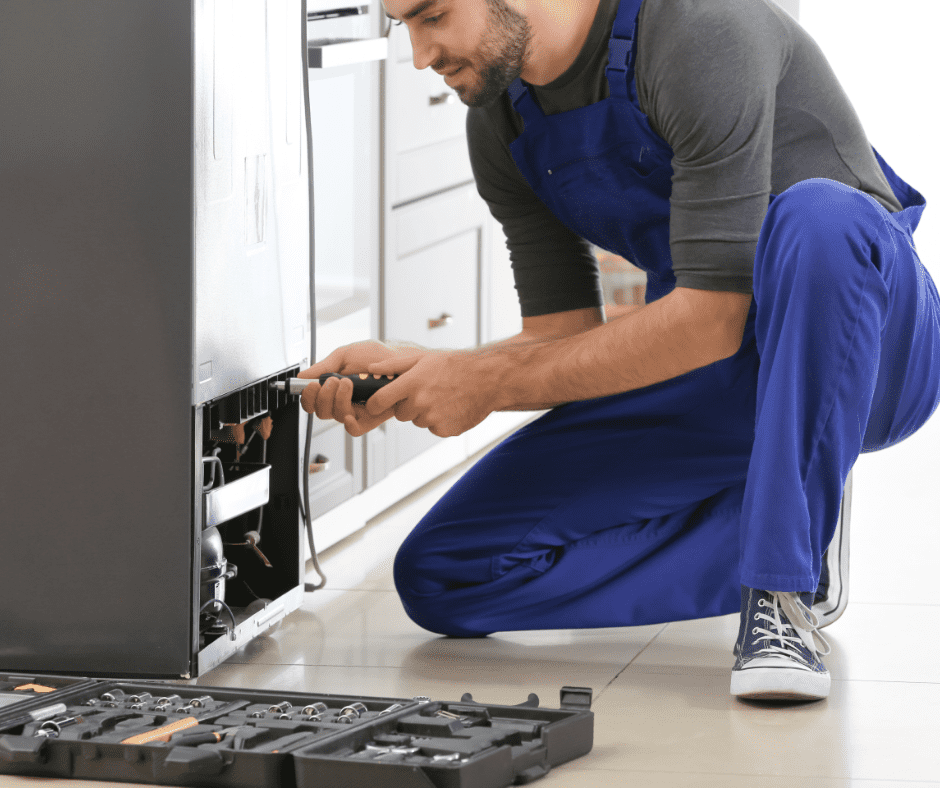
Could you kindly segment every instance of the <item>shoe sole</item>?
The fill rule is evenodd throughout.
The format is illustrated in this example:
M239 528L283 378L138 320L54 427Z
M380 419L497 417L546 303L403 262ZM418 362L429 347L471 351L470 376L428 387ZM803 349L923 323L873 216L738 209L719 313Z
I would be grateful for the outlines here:
M850 471L846 480L835 532L824 557L828 571L829 584L825 598L814 604L812 608L819 621L819 629L828 626L838 619L847 607L849 586L849 529L851 510L852 472Z
M732 672L731 683L731 694L739 698L777 700L820 700L828 697L831 684L830 674L821 674L797 669L775 668L753 668Z

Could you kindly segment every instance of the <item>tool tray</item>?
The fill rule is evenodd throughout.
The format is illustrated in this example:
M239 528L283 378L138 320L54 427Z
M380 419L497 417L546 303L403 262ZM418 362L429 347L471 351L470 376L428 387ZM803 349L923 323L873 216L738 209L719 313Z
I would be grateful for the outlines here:
M518 706L477 703L468 693L456 702L209 687L147 681L96 680L0 673L0 698L23 690L24 702L0 707L0 774L107 780L169 785L229 788L319 788L325 784L396 788L500 788L534 781L556 766L590 752L594 740L590 688L562 687L560 709L542 709L535 694ZM67 708L50 719L23 721L24 715L62 703ZM227 732L222 741L192 739L194 735ZM15 689L30 684L43 686L43 692ZM163 740L139 741L162 733Z

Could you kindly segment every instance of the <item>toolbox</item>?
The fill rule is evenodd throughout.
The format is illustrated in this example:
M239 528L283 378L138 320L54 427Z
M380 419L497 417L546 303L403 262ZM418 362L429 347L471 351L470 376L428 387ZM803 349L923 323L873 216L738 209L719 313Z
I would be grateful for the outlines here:
M529 783L547 774L552 768L588 753L594 744L590 688L562 687L559 709L542 708L534 693L517 706L480 703L467 693L458 701L435 701L427 697L404 699L211 687L157 682L0 673L0 774L226 788L312 788L326 785L389 788L498 788Z

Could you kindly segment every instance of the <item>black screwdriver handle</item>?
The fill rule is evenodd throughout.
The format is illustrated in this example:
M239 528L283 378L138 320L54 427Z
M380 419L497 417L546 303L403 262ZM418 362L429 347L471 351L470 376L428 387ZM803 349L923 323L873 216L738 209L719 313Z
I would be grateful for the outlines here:
M352 403L364 404L370 396L381 388L394 380L396 376L378 376L365 373L350 375L342 375L335 373L327 373L319 377L319 382L322 386L329 378L350 379L353 383Z

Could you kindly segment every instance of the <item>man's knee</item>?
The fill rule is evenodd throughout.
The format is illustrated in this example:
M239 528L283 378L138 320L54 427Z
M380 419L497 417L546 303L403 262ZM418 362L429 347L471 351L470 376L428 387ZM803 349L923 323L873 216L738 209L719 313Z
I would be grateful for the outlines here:
M427 569L426 562L420 539L409 537L398 550L393 565L393 579L404 610L411 620L420 627L434 633L452 637L481 637L490 633L473 627L467 619L467 613L461 614L459 610L466 607L467 599L462 607L458 606L452 597L447 583L441 578L434 577Z
M882 228L884 220L880 214L885 211L872 197L858 190L841 183L827 179L817 178L798 182L774 198L769 207L765 221L766 229L775 229L781 226L791 226L799 229L800 235L812 240L867 235Z
M849 272L847 268L858 268L859 263L866 264L872 259L872 248L884 224L883 209L869 196L846 185L826 179L809 179L796 184L777 196L770 205L762 228L755 265L755 287L761 279L776 285L789 280L800 283L804 287L826 291L844 281Z

